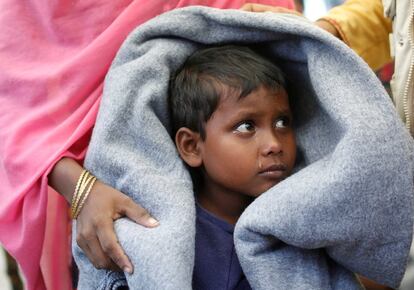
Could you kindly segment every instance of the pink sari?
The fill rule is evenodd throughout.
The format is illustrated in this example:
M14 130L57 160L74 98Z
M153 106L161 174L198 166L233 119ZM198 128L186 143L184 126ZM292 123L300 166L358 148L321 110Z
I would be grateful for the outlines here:
M104 77L116 52L127 35L134 27L163 12L179 7L194 5L206 5L221 8L238 8L247 1L294 8L292 0L245 1L241 0L150 0L87 0L79 1L59 0L45 1L33 0L27 1L3 0L0 4L0 21L2 29L0 35L0 224L0 242L17 260L24 274L29 289L71 289L71 277L70 226L66 201L48 187L47 175L62 156L69 156L78 160L83 160L98 109Z

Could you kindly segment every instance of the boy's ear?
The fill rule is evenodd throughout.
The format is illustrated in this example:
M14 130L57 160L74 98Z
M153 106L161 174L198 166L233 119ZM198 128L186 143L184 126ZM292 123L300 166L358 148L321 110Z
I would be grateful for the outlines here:
M177 132L175 136L175 140L176 146L181 157L188 166L195 168L201 166L203 161L201 152L200 147L200 143L202 140L200 134L189 129L185 127L181 127Z

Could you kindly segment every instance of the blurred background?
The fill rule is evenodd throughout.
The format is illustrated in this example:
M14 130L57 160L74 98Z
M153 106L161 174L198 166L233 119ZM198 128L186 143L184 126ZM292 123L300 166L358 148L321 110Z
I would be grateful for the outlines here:
M331 8L344 2L344 0L295 0L296 5L298 10L300 10L300 7L303 7L302 10L305 16L309 19L314 21L321 17Z

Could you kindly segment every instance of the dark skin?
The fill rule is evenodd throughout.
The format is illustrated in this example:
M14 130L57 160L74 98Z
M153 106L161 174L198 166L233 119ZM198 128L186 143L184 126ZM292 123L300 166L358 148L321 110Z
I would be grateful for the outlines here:
M79 245L96 268L101 269L105 269L118 270L122 269L126 272L133 273L133 266L119 244L113 228L113 222L117 219L125 216L146 227L155 227L159 224L154 221L148 212L125 195L117 190L97 180L84 206L79 215L77 225L77 231L78 235L76 239ZM77 181L83 169L77 162L69 158L63 158L58 161L49 175L49 185L58 192L63 195L66 200L70 204ZM284 8L254 4L245 4L241 9L246 11L257 12L265 12L267 11L285 13L301 14L295 11ZM323 20L318 20L315 24L335 36L341 38L335 27L328 22ZM392 289L375 283L367 279L360 277L366 289L373 290ZM248 198L245 206L240 207L242 211L252 198ZM229 221L234 220L234 216L229 218Z
M271 6L258 4L253 4L249 3L242 6L241 10L253 12L267 12L284 13L288 13L297 15L302 16L298 11L296 11L280 7ZM342 40L339 32L336 27L326 20L320 19L315 22L314 24L323 29L339 39ZM360 280L364 286L367 290L392 290L392 288L382 285L381 285L362 276L358 276Z
M231 224L235 224L242 212L252 200L288 176L294 167L296 152L296 144L292 126L292 118L287 95L284 89L271 90L264 87L260 87L247 96L241 99L235 94L221 98L217 108L205 125L206 138L202 139L198 133L184 127L179 129L176 135L176 144L182 158L189 166L201 169L203 178L202 186L197 190L197 201L205 209Z
M92 263L98 269L124 270L124 272L133 273L133 266L119 244L113 228L113 222L122 217L127 217L139 224L148 227L155 227L159 224L147 211L124 194L113 188L97 180L92 189L77 219L77 234L76 241ZM62 195L67 201L70 204L79 177L83 169L77 162L69 158L62 158L54 167L48 177L50 186Z

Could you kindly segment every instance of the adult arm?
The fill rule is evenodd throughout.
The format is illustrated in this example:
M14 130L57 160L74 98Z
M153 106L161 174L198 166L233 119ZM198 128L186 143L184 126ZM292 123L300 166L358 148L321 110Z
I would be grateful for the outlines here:
M48 175L62 155L78 160L84 159L90 132L94 124L99 105L104 77L116 53L130 31L151 18L177 6L186 6L195 2L190 0L176 1L155 0L117 1L95 0L79 1L59 0L50 5L41 5L39 1L32 0L24 1L5 0L0 2L0 22L4 28L0 33L0 127L0 243L18 262L27 283L28 289L71 289L71 280L67 265L70 261L68 237L68 220L65 201L54 193L48 185ZM238 8L245 0L223 1L205 1L218 8ZM261 0L262 3L284 5L294 7L290 0ZM23 48L22 43L26 43L30 49Z
M159 224L146 210L136 203L130 198L117 190L103 183L98 180L94 185L77 219L77 235L76 239L78 244L82 249L96 268L101 269L123 270L131 273L133 270L133 266L119 244L116 237L113 227L113 222L121 217L126 216L138 223L147 227L153 227ZM62 158L56 164L49 175L49 185L64 196L68 203L71 203L73 193L78 179L84 169L75 160L68 158Z
M391 20L385 17L381 0L348 0L342 5L332 8L327 15L318 20L316 24L341 39L360 56L368 63L371 68L375 70L381 68L385 63L391 61L389 39L389 35L392 30Z
M327 15L316 21L315 24L343 41L360 56L365 60L372 69L376 70L380 68L385 64L391 61L389 39L389 35L392 30L391 20L384 16L382 4L380 0L348 0L345 3L330 10ZM241 9L246 11L255 12L267 12L286 13L302 15L296 11L280 7L248 3L244 5Z

